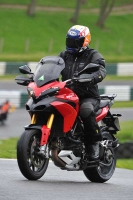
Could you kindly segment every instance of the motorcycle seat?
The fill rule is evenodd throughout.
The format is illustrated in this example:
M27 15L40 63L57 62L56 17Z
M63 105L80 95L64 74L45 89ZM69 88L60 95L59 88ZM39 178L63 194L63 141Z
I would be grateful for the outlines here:
M108 99L104 100L101 100L100 103L99 108L102 108L106 106L110 103L110 100Z
M114 94L103 94L99 96L101 97L100 98L105 100L106 99L114 100L113 99L118 95Z
M101 112L103 107L108 106L108 105L110 102L110 100L108 99L104 100L101 100L100 103L99 108L97 112L95 112L95 116L98 116Z

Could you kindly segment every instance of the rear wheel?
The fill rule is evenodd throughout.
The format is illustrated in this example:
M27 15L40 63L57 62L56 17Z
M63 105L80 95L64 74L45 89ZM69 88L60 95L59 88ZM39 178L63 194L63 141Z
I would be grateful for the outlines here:
M42 157L38 154L39 149L40 145L41 133L39 130L26 130L22 135L19 140L17 146L17 160L19 168L21 172L24 176L25 177L30 180L36 180L41 178L44 174L47 169L49 161L49 159Z
M83 171L85 175L91 182L95 182L102 183L108 181L112 176L115 170L116 164L116 156L113 148L111 147L105 148L101 147L100 150L100 154L102 154L102 156L100 156L100 161L98 167L88 168ZM113 142L113 138L108 132L104 132L102 133L103 137L103 141L108 140L112 140Z

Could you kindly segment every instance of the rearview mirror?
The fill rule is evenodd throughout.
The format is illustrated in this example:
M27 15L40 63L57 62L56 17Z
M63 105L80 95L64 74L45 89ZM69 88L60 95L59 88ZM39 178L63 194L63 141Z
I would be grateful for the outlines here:
M30 71L32 70L26 65L22 66L21 67L20 65L19 70L22 74L34 74Z

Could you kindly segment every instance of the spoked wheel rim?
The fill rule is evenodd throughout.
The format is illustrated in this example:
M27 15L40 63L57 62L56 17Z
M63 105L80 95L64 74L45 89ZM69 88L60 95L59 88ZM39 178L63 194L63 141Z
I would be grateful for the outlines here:
M104 178L111 173L112 173L115 168L116 162L115 153L114 155L114 150L112 148L108 148L104 150L104 153L102 158L100 162L99 161L99 166L97 168L98 172L100 175L100 176Z
M29 143L27 153L27 160L30 170L34 172L37 172L41 171L45 164L46 159L43 158L45 157L42 157L38 154L40 146L40 139L37 135L33 135L30 140Z
M113 141L113 139L112 135L109 134L111 133L105 132L102 133L103 139L100 144L100 148L99 161L98 166L90 168L85 169L84 172L85 175L90 181L95 182L102 183L108 181L112 176L115 170L116 162L115 150L112 147L112 146L107 145L109 140Z

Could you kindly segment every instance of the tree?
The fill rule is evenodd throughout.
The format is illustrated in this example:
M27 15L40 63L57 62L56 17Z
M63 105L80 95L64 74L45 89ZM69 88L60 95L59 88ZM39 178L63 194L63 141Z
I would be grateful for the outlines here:
M105 22L107 19L114 6L115 0L100 0L100 8L99 17L96 24L97 24L97 26L101 27L99 28L104 28L105 24Z
M77 0L77 1L74 14L72 18L70 20L73 24L77 24L78 19L80 11L81 4L85 4L86 2L86 0Z
M28 4L27 15L31 16L34 16L35 14L36 0L31 0L30 4L29 5Z

